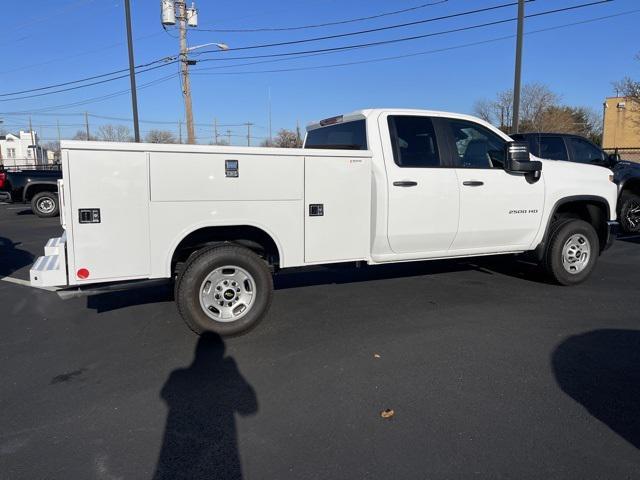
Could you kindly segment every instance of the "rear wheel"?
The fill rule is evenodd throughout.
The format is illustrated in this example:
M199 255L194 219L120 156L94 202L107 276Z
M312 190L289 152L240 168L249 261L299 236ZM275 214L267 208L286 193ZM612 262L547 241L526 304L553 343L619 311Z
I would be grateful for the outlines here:
M621 196L620 203L621 203L620 210L620 222L623 232L627 234L636 234L640 233L640 196L630 192L626 192Z
M545 269L554 280L563 285L574 285L582 282L588 278L595 266L600 251L598 235L592 225L582 220L572 219L565 219L557 222L553 225L547 246L544 262Z
M243 333L256 326L265 315L271 303L273 288L272 276L265 261L249 249L233 245L224 245L195 252L187 262L178 280L176 287L176 300L179 311L184 320L193 331L199 334L209 331L224 335L235 335Z
M58 195L54 192L38 192L31 200L31 205L33 213L42 218L58 216L59 212L59 208Z

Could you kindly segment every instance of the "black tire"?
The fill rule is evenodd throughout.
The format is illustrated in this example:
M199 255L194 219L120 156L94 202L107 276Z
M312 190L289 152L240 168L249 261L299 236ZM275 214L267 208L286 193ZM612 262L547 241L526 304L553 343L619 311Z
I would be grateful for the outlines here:
M41 218L47 218L57 216L59 213L59 205L58 196L56 192L43 191L45 192L40 192L34 195L31 201L31 207L34 214Z
M592 272L594 268L600 253L600 244L598 236L593 226L585 221L576 219L565 219L555 222L551 227L551 231L547 245L543 262L545 269L553 280L562 285L576 285L586 280ZM588 242L589 254L586 264L582 270L574 272L568 271L563 264L563 251L566 244L575 235L579 235Z
M194 253L187 261L177 281L175 288L175 297L178 309L185 323L196 333L214 332L223 336L231 336L245 333L256 326L266 314L271 304L273 293L273 279L266 262L252 251L244 247L229 244L216 247L204 249ZM242 269L252 277L253 296L250 306L240 313L238 319L225 322L212 318L201 304L201 289L209 275L221 267L230 266ZM216 316L217 305L208 307L213 309L211 315ZM240 309L244 303L239 302ZM217 293L212 290L212 295ZM226 295L226 291L221 294Z
M640 233L640 195L630 192L625 192L621 195L620 202L620 222L622 231L627 234L636 234Z

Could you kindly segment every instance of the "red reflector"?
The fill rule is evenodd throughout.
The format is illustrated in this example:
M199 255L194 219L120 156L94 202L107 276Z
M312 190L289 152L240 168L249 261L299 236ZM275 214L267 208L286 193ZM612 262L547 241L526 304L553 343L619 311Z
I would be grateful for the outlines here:
M0 172L0 188L3 188L6 180L6 173L2 172Z
M87 268L82 268L77 271L77 277L80 279L84 279L88 278L90 274Z

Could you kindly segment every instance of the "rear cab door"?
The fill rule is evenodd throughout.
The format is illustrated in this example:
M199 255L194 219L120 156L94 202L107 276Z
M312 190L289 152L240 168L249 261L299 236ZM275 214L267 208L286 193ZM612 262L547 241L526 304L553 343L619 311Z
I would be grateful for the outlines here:
M448 161L447 145L440 133L440 119L418 113L383 113L378 119L378 127L381 135L383 156L387 178L388 200L387 235L390 247L395 254L409 258L446 256L457 233L460 204L457 177L452 165Z

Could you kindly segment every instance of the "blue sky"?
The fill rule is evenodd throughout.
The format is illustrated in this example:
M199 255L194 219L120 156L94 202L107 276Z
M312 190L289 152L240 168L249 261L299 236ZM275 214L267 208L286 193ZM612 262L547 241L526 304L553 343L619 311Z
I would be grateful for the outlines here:
M222 125L254 122L255 142L268 135L268 92L271 91L273 128L289 127L359 108L393 106L472 112L474 102L512 86L515 38L503 38L515 34L515 22L376 47L234 67L229 65L267 60L218 61L214 59L314 50L437 32L515 17L515 5L498 10L402 28L298 45L200 54L193 59L212 58L193 67L192 83L198 142L210 142L214 117ZM54 84L124 68L128 66L123 0L27 0L12 3L12 16L5 18L0 33L4 61L0 70L0 94ZM252 0L220 1L198 0L199 28L190 30L188 38L190 46L211 42L224 42L234 48L317 37L391 25L508 3L510 0L451 0L397 15L341 25L280 32L216 32L203 29L223 29L300 26L362 17L426 4L430 0L282 0L275 2ZM568 104L600 109L603 99L612 94L611 82L628 74L640 79L640 62L633 59L640 47L637 41L640 11L599 21L526 35L524 49L523 82L546 82ZM28 99L0 102L0 117L9 131L28 125L28 111L32 113L34 127L45 140L56 138L56 120L61 123L63 136L71 136L83 123L82 111L89 111L92 130L104 123L132 123L99 117L131 118L129 94L75 106L68 105L128 89L128 78L115 81L77 90ZM140 119L160 123L140 123L143 134L153 128L177 129L177 122L185 117L176 63L137 75L138 86L173 75L139 91ZM137 65L178 53L176 30L164 31L160 24L159 0L131 0ZM564 25L640 9L638 0L615 0L605 4L526 20L526 32ZM586 3L592 0L536 0L527 4L527 14ZM327 68L314 67L425 52L436 52L393 60ZM234 143L243 144L246 127L220 127L221 134L231 128Z

